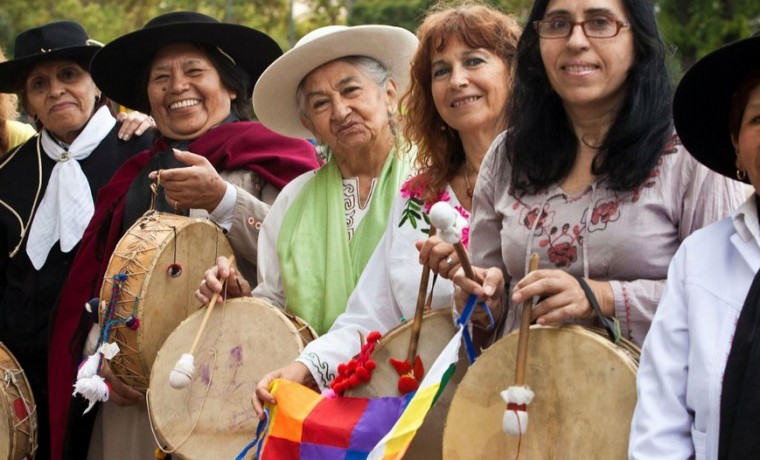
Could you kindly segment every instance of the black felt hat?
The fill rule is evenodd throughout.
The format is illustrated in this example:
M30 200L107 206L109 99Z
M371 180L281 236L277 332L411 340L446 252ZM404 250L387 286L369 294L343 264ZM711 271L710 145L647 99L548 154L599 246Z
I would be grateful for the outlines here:
M703 57L688 70L680 82L675 93L673 108L674 124L679 137L688 151L701 163L713 170L725 176L736 179L736 155L731 139L729 123L732 98L740 83L755 69L760 69L760 32L750 38L738 41L723 47Z
M14 53L14 58L0 64L0 92L7 93L17 92L20 80L30 69L39 63L51 60L68 58L76 60L84 59L89 62L92 57L103 45L89 38L84 28L78 23L71 21L58 21L24 31L15 38Z
M254 84L265 68L282 54L280 47L272 38L260 31L244 26L224 23L203 14L192 12L173 12L161 15L151 20L141 29L118 38L109 43L96 54L91 65L91 74L97 86L111 99L127 107L144 111L150 108L140 106L140 95L148 91L144 86L143 75L158 50L167 45L178 43L192 43L215 47L249 75L251 79L247 96L251 96Z

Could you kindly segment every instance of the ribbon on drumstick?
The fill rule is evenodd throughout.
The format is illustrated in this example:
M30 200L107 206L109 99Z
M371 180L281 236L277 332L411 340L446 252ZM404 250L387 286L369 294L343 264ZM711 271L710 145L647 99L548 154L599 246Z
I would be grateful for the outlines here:
M477 281L465 248L461 241L462 231L467 225L467 220L446 202L441 201L432 206L430 213L430 222L438 229L439 235L445 242L453 245L465 274L470 280ZM494 328L494 320L489 308L473 294L471 294L462 313L457 320L457 325L466 326L475 308L484 308L489 318L489 329ZM470 364L475 363L476 353L468 327L464 327L462 333Z
M528 345L533 298L525 300L522 304L521 320L519 332L514 384L500 393L507 405L502 421L502 428L505 433L515 435L524 435L528 425L528 417L527 406L533 401L534 393L525 383L525 372L527 359ZM529 269L528 273L535 271L538 267L539 257L537 253L533 253L530 258Z
M213 294L198 330L188 353L183 353L170 373L169 382L172 388L179 389L186 387L191 381L195 370L193 353L205 328L209 318L220 295L218 292ZM230 268L234 264L235 258L233 254L229 258ZM226 290L226 281L225 279L222 291Z

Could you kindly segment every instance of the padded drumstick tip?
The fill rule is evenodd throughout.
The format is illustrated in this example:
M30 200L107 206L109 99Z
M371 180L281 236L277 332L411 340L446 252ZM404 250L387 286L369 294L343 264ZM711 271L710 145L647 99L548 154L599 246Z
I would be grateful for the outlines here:
M508 404L503 416L502 423L503 431L508 434L515 435L522 435L526 433L528 422L528 416L527 407L535 396L533 392L528 386L510 386L508 389L501 392L502 399Z
M440 201L432 206L429 214L431 223L438 231L439 236L445 241L450 244L455 244L460 242L463 228L467 226L467 222L465 218L458 213L451 205L446 202Z
M178 389L184 388L191 382L194 371L194 358L192 354L188 353L184 353L180 358L171 372L169 378L170 384L173 388Z

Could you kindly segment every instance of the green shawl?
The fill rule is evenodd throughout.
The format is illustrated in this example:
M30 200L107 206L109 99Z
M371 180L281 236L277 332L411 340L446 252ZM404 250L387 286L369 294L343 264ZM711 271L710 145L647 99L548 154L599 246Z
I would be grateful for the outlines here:
M345 311L348 299L369 259L384 233L391 208L399 188L410 172L411 154L398 155L395 148L387 158L371 196L368 210L349 243L344 205L343 178L334 157L306 183L286 211L278 237L277 250L286 301L286 309L308 322L320 335L328 331L339 314Z

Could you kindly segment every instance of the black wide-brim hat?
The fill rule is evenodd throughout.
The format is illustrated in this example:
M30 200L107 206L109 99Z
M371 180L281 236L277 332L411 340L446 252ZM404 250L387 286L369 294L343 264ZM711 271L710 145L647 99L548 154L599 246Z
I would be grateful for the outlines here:
M283 53L280 47L273 39L264 33L248 27L220 22L211 17L196 12L172 12L157 17L151 20L141 29L118 38L109 43L96 54L91 63L91 74L97 86L111 99L127 107L147 112L150 107L140 107L141 94L145 94L147 90L143 76L158 50L167 45L179 43L192 43L216 47L233 60L235 64L250 76L246 97L251 98L253 86L263 71Z
M753 37L735 42L710 53L693 65L682 78L675 92L673 108L674 123L677 133L683 144L693 157L712 170L736 180L736 154L732 143L729 122L732 99L740 83L755 69L760 69L760 33L756 33Z
M0 93L14 93L18 91L21 80L28 71L38 64L47 61L59 59L70 59L80 62L84 61L89 62L93 56L103 45L90 39L84 28L78 23L71 21L58 21L24 31L17 35L15 39L13 59L0 63Z

